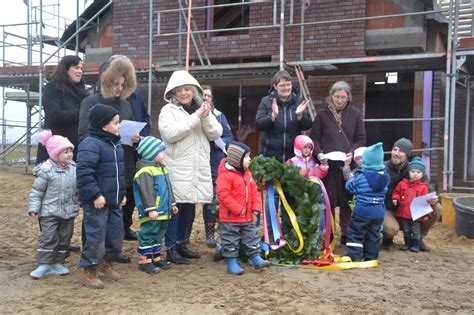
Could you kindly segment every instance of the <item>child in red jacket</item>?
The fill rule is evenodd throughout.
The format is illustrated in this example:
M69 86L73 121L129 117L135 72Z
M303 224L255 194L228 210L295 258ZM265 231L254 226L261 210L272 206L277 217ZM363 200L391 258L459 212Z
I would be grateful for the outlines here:
M250 258L255 269L260 269L269 266L269 262L261 258L260 253L261 249L259 244L260 240L255 222L255 218L261 211L261 199L251 173L248 167L250 160L250 149L247 145L237 142L231 142L227 150L227 157L222 160L219 167L216 185L216 191L219 202L220 233L222 242L222 254L226 261L227 265L227 273L234 275L241 275L244 271L237 262L240 245L244 246L246 255Z
M413 252L420 252L420 242L421 238L420 223L426 221L428 217L423 217L413 222L410 208L413 198L428 194L428 184L422 180L425 173L425 166L423 160L419 157L415 157L409 164L408 169L409 175L409 179L405 178L397 185L392 194L392 200L394 205L398 207L396 211L396 216L400 219L402 228L404 235L404 244L401 249L405 251L409 250Z

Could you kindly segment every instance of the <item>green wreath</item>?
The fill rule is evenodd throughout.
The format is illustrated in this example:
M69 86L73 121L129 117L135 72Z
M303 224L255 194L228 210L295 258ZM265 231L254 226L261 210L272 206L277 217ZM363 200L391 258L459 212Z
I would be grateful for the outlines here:
M298 264L305 259L318 259L320 251L320 245L318 241L319 222L320 214L325 207L322 197L317 185L300 175L300 168L293 165L288 166L273 158L258 156L253 159L249 166L254 179L262 189L266 182L272 181L277 178L281 183L282 188L286 198L295 213L300 230L303 236L304 244L304 248L300 253L296 254L287 246L275 251L271 251L269 259L274 262L279 263L287 263ZM284 238L294 249L299 245L297 236L287 216L281 216L284 229Z

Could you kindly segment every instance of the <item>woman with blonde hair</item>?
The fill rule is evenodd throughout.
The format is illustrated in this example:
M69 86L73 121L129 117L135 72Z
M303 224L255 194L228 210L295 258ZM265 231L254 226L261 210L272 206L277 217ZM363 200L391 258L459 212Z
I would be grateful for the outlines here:
M170 177L173 190L174 199L179 210L178 214L173 214L164 240L167 247L167 260L176 264L188 264L191 262L186 258L200 258L199 254L189 249L185 244L187 228L193 223L195 215L195 207L197 203L212 203L213 191L210 164L210 146L209 141L217 140L222 134L222 127L211 112L211 103L202 101L202 88L196 79L190 74L182 69L173 73L167 85L163 98L168 102L161 110L158 125L161 136L167 147L165 163L170 172Z

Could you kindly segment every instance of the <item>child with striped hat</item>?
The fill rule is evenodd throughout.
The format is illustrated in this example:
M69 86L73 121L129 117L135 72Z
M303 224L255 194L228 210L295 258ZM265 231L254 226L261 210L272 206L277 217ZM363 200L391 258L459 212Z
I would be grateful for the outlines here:
M231 142L227 149L227 157L222 160L219 168L216 186L216 191L219 202L219 210L220 232L222 243L222 255L225 259L227 264L227 272L232 275L241 275L244 271L237 262L240 246L242 245L246 254L251 260L254 268L258 270L269 266L269 262L261 258L260 254L261 250L259 243L260 239L255 222L256 215L261 212L262 207L259 193L256 184L248 167L251 160L250 155L250 148L245 144L238 142Z
M162 242L167 230L168 222L171 217L171 212L177 213L178 209L173 198L172 188L169 177L168 172L163 163L165 156L164 152L165 146L161 140L151 136L147 136L141 140L138 146L137 151L141 159L137 164L137 172L134 178L133 187L135 202L139 214L140 228L138 235L139 246L137 250L139 257L139 264L138 269L149 274L157 274L162 269L170 269L170 262L161 259L161 252Z

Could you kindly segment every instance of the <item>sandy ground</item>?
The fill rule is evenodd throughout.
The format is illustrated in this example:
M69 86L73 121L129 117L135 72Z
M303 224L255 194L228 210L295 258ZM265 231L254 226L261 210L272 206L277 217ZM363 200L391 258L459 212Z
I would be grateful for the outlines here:
M26 215L27 199L34 176L25 174L25 168L0 168L0 214L3 224L0 228L0 313L125 313L152 312L172 314L221 314L285 313L298 314L338 313L344 314L361 313L401 313L436 314L449 313L474 314L474 241L456 235L451 227L439 224L435 226L426 240L432 247L432 252L415 254L399 251L398 247L381 253L379 268L338 271L327 271L296 269L289 270L273 267L263 272L257 272L245 265L245 275L235 277L226 275L224 262L214 262L212 258L213 252L204 245L204 236L201 218L196 222L191 247L198 250L203 257L188 266L176 266L155 276L150 276L137 270L136 258L131 264L115 264L123 279L117 282L107 282L104 290L87 289L80 284L79 253L73 253L66 263L71 269L71 275L33 280L28 275L35 267L35 250L38 234L38 224ZM124 252L135 258L135 242L124 242ZM81 216L76 221L76 230L73 241L79 244ZM344 248L337 247L336 252L344 255Z

